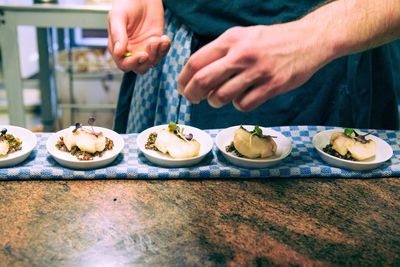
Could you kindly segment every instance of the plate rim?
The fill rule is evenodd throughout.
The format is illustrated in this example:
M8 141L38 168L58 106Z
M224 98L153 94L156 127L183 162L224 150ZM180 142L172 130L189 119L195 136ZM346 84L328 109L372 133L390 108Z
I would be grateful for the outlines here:
M271 131L275 134L278 134L280 138L284 140L285 141L287 141L290 146L288 150L279 157L277 158L266 158L252 159L239 157L236 155L232 153L226 152L224 148L223 150L220 146L220 144L218 141L221 137L223 133L230 131L236 130L238 127L242 126L246 128L247 129L246 127L254 127L257 125L236 125L220 130L218 133L215 138L215 143L219 151L223 154L235 159L246 163L257 164L263 164L261 163L268 164L278 162L283 160L288 157L291 153L293 149L293 143L291 139L284 135L280 132L275 130L270 127L259 126L262 130Z
M371 134L371 137L372 135L374 139L376 139L385 144L385 146L389 148L390 154L386 159L383 159L379 161L373 160L375 161L355 161L343 159L338 158L325 152L315 144L317 137L325 133L331 133L343 131L346 128L333 128L335 129L330 129L321 131L314 135L312 139L312 143L313 147L317 150L317 152L329 158L338 162L360 166L366 166L371 165L382 164L392 158L394 154L393 149L386 141L379 137L375 135ZM360 133L363 134L366 133L359 129L355 129Z

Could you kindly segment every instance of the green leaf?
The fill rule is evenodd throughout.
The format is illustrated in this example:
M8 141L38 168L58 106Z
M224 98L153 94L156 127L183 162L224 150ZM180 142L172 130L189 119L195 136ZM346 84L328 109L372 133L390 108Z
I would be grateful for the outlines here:
M168 126L168 127L171 132L175 132L177 129L177 124L173 122L170 122Z
M344 132L346 136L351 137L352 137L353 132L354 134L354 129L352 128L345 128Z
M252 135L257 135L255 136L262 137L263 135L262 130L257 124L251 132Z

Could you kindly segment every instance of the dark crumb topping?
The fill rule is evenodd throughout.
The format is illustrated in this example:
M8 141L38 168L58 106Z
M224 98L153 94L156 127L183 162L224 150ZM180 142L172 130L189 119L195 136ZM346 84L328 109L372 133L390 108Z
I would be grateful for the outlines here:
M240 157L244 157L235 147L233 141L232 141L230 145L226 146L226 152L234 153L236 156Z
M145 145L145 149L152 150L159 152L159 151L155 145L156 137L157 139L157 133L154 132L150 134L148 138L147 143Z

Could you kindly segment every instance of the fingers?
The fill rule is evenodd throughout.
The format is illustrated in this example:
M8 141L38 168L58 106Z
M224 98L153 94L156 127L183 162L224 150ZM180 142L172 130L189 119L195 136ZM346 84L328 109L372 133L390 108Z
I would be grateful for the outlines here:
M227 81L219 88L211 92L210 93L207 98L210 105L215 108L219 108L226 104L230 103L235 99L242 95L250 88L254 85L257 76L250 71L246 71L238 74Z
M109 48L112 53L117 57L122 57L127 49L127 43L128 41L126 28L127 22L127 16L120 12L111 13L110 11L108 18L108 37L111 41L109 44Z
M147 51L149 55L149 60L152 65L157 65L166 54L167 54L170 47L170 40L168 36L164 35L160 37L153 37L149 39L149 43L147 47Z
M148 56L147 52L146 52L140 51L142 52L133 53L133 55L128 57L122 57L115 59L114 59L118 67L122 70L126 72L129 71L134 71L135 73L142 74L146 72L150 67L148 63Z
M178 80L178 89L179 93L184 94L184 92L189 83L197 72L206 66L212 63L225 56L228 50L225 45L216 40L210 43L203 47L191 56L182 71L179 75ZM189 88L189 92L193 92L193 89ZM196 81L194 85L199 85ZM208 73L206 70L203 75Z
M219 88L237 74L239 70L236 69L233 64L228 64L227 56L220 59L210 64L196 72L184 89L183 94L190 102L197 103L202 100L206 98L213 89Z

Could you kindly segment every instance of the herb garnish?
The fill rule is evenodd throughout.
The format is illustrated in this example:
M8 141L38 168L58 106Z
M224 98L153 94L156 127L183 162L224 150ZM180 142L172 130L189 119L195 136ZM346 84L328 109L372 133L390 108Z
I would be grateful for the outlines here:
M75 129L71 132L75 133L78 129L82 127L80 123L78 122L79 123L75 123Z
M261 128L257 125L256 124L254 128L252 132L251 130L251 134L259 137L263 137L263 133Z
M187 135L184 134L184 130L183 126L181 129L175 122L170 122L168 125L168 129L182 139L186 141L191 141L193 138L193 134L190 133Z
M344 133L346 136L354 139L359 142L363 144L365 144L369 142L370 141L366 139L366 135L367 136L373 133L373 131L367 133L363 135L361 135L354 130L355 129L349 128L345 128ZM354 133L354 137L353 135Z
M4 127L1 131L1 135L3 136L6 135L7 131L6 127L5 129Z
M267 138L269 137L274 138L278 138L275 136L267 135L263 135L262 129L257 125L255 125L253 130L252 131L248 131L247 129L242 126L239 127L247 132L249 132L252 136L256 136L260 138Z
M93 135L96 135L94 136L98 137L98 135L95 131L93 127L94 125L94 123L96 119L94 117L90 117L88 120L88 124L92 127L91 128Z

